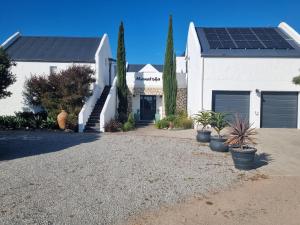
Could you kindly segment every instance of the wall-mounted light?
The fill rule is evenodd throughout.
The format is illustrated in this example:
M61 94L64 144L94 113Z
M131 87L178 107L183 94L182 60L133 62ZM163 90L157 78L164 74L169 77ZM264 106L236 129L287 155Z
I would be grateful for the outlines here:
M261 90L257 89L254 91L258 94L261 92L259 91Z

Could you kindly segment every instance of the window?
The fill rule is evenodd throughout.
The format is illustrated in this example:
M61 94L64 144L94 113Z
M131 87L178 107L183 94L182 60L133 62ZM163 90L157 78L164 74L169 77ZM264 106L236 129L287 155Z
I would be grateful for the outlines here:
M50 66L50 75L55 74L57 71L57 66Z

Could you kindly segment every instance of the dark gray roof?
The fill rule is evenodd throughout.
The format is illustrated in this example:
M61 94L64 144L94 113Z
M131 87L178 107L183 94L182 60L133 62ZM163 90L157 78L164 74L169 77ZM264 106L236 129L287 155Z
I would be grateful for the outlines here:
M95 63L95 54L100 44L101 38L93 38L71 37L55 37L21 36L15 40L6 50L9 56L15 61L28 61L51 62L78 62Z
M128 64L127 71L128 72L139 72L142 68L146 66L148 64ZM154 68L160 72L163 72L163 65L157 64L151 64Z
M272 28L274 29L294 48L292 49L211 49L209 45L208 41L204 32L204 27L195 27L196 31L201 47L201 52L202 56L207 57L284 57L299 58L300 56L300 47L298 43L284 32L281 28L276 27ZM244 29L242 28L229 28L232 29Z

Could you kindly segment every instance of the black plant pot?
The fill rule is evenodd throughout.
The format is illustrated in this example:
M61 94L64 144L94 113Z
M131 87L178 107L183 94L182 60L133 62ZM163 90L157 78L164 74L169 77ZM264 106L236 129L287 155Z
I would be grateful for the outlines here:
M203 130L199 130L198 129L196 138L198 142L210 142L211 135L211 131Z
M209 145L211 149L211 150L219 152L228 152L229 148L227 144L225 144L225 143L227 139L223 138L215 137L211 137L210 143Z
M257 150L256 148L250 147L244 147L242 151L240 148L230 148L231 154L232 154L232 158L234 162L235 168L242 170L250 170L254 168L254 164L255 154Z

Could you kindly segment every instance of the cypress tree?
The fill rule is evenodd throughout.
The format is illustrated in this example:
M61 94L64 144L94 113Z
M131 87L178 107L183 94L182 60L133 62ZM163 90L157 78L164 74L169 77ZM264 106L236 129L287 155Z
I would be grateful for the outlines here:
M117 58L117 90L119 102L118 109L118 115L120 122L124 122L127 120L128 102L127 98L128 90L127 84L126 81L126 56L124 38L124 31L123 22L121 22L119 29L118 39Z
M164 65L163 76L163 86L164 98L165 112L166 116L173 115L175 114L176 108L177 89L176 70L176 57L174 54L173 33L172 21L172 17L170 14L169 19L169 24L168 33L167 44L166 48Z

